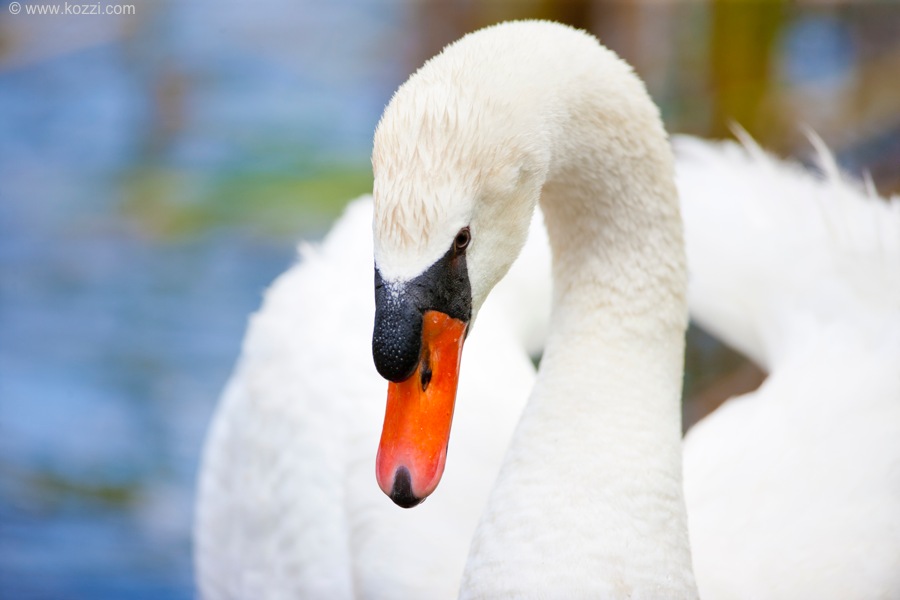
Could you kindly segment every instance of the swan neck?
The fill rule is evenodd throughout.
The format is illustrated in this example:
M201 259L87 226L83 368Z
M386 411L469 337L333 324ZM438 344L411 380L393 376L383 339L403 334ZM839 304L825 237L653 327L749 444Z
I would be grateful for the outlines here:
M471 550L462 597L526 597L536 589L551 589L560 597L696 597L681 480L680 397L687 312L684 249L671 152L657 109L632 71L609 51L598 47L589 71L560 68L572 78L556 82L556 91L541 108L543 130L533 137L547 141L549 162L540 198L553 255L553 304L551 328L537 383L517 429Z

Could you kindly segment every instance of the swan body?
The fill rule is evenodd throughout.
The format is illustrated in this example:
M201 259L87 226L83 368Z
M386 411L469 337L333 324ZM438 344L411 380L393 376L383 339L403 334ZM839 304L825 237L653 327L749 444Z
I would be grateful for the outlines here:
M514 22L487 28L462 38L426 64L397 91L377 128L373 153L376 269L391 293L383 302L403 303L411 285L440 266L442 257L466 258L468 286L461 285L473 315L516 256L535 205L541 203L553 255L553 305L548 337L537 381L516 430L472 544L461 591L462 598L528 597L695 598L681 481L680 391L687 310L684 254L671 151L658 113L643 85L627 65L588 34L548 22ZM453 245L463 228L472 235L464 254ZM401 464L393 490L409 491L405 483Z
M385 384L372 367L369 342L374 305L371 290L372 198L353 202L320 246L301 245L301 259L271 286L258 313L251 318L238 365L221 399L208 434L199 481L195 531L196 578L202 599L357 598L448 598L456 595L472 535L520 409L534 378L534 369L522 345L539 338L541 322L533 316L549 310L549 293L542 284L549 275L549 258L540 228L525 250L528 262L512 269L512 277L486 307L471 337L460 387L460 412L443 492L413 512L400 511L378 492L372 468L384 406Z
M362 597L451 597L513 597L696 598L692 565L705 598L892 598L900 591L900 321L900 201L880 204L841 179L825 154L827 184L778 163L751 145L748 150L681 139L677 178L686 225L690 308L701 324L764 366L771 376L758 391L730 401L693 429L685 442L683 490L679 405L686 310L685 261L671 153L656 109L629 68L587 34L551 23L519 22L487 28L452 44L405 83L386 110L375 138L374 240L369 201L354 204L319 249L303 248L303 261L276 281L250 325L242 356L209 432L200 487L196 538L198 577L203 598ZM421 507L401 512L378 493L371 470L385 391L368 355L372 311L370 248L374 242L376 269L395 296L445 256L463 227L472 233L465 257L474 332L465 346L451 454L441 491ZM524 243L532 211L542 206L553 252L553 308L540 373L520 420L516 421L535 376L522 350L523 330L532 346L542 335L540 311L523 306L523 298L539 296L541 276L529 264L500 283Z
M797 166L773 160L744 135L744 148L733 143L713 144L687 138L678 140L678 181L686 230L691 313L702 325L761 365L770 375L758 390L730 400L688 432L684 450L684 481L696 575L702 598L896 598L900 593L900 253L900 198L885 201L842 178L827 150L816 137L824 177L816 177Z

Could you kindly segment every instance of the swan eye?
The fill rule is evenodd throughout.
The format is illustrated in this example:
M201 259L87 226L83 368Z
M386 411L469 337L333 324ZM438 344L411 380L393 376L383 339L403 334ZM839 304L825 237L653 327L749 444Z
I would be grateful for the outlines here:
M471 236L470 231L468 227L464 227L459 231L454 240L454 250L457 254L462 252L466 249L469 244L471 240Z

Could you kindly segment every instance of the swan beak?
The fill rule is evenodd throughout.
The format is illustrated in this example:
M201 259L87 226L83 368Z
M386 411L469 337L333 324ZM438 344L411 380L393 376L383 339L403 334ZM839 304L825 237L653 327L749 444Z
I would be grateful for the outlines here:
M457 388L460 362L467 323L430 309L423 314L422 341L419 361L411 376L400 382L389 382L386 412L376 463L376 474L379 486L397 505L406 508L416 506L435 490L441 478L445 463Z

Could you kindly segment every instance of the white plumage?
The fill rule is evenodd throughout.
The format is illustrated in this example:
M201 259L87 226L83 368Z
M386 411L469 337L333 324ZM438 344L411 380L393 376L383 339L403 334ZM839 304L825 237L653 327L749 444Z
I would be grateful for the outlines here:
M473 313L506 271L522 243L534 207L540 201L553 253L553 311L538 378L515 432L473 540L460 593L463 598L542 597L578 598L643 597L693 598L695 594L681 481L680 389L687 314L685 264L671 150L657 109L631 68L589 34L548 22L505 23L467 35L427 63L397 91L383 115L374 138L375 261L385 280L402 287L450 249L460 227L469 226L472 238L466 252Z
M455 595L473 534L463 596L690 597L694 594L684 517L677 415L684 308L681 247L669 152L658 118L639 82L621 62L587 36L554 24L521 22L484 30L447 49L393 99L376 139L376 259L383 271L399 278L415 275L440 254L461 225L472 223L473 310L507 268L523 238L529 211L540 195L555 249L555 310L540 379L511 445L509 438L534 375L521 344L539 339L544 309L533 309L522 299L539 298L548 267L539 242L498 299L486 302L466 348L445 482L422 507L403 512L381 495L372 473L386 387L373 368L369 340L372 319L370 202L355 203L319 249L303 249L303 262L278 279L250 326L239 364L209 433L200 485L196 536L198 579L203 598L448 597ZM828 152L819 153L827 175L821 180L770 158L749 141L746 148L680 139L678 176L687 240L690 309L703 325L767 369L771 376L757 392L730 401L690 432L684 448L684 481L696 578L703 598L892 598L900 589L900 201L882 202L839 177ZM428 179L444 155L453 158L437 180ZM423 135L415 145L403 135L410 123ZM504 470L487 502L506 446ZM484 95L492 98L489 111L477 110ZM449 87L441 82L442 68L453 73ZM453 111L437 110L450 94Z
M818 177L798 166L773 159L743 133L744 146L682 138L675 142L679 151L678 180L684 215L690 278L689 297L693 318L766 369L770 376L757 391L730 400L688 432L685 445L684 472L694 565L702 598L896 598L900 592L900 199L883 200L842 176L821 141L812 136L824 175Z
M412 511L400 510L381 493L375 481L374 463L387 385L374 370L371 353L372 297L372 201L367 197L353 202L320 246L301 245L300 261L270 286L260 311L251 318L239 361L216 412L205 447L198 492L195 532L197 583L204 599L383 598L454 598L473 531L517 417L533 381L535 371L522 345L534 347L546 320L549 291L545 287L550 260L540 224L524 252L529 260L520 262L484 309L470 336L463 362L458 410L443 491Z

